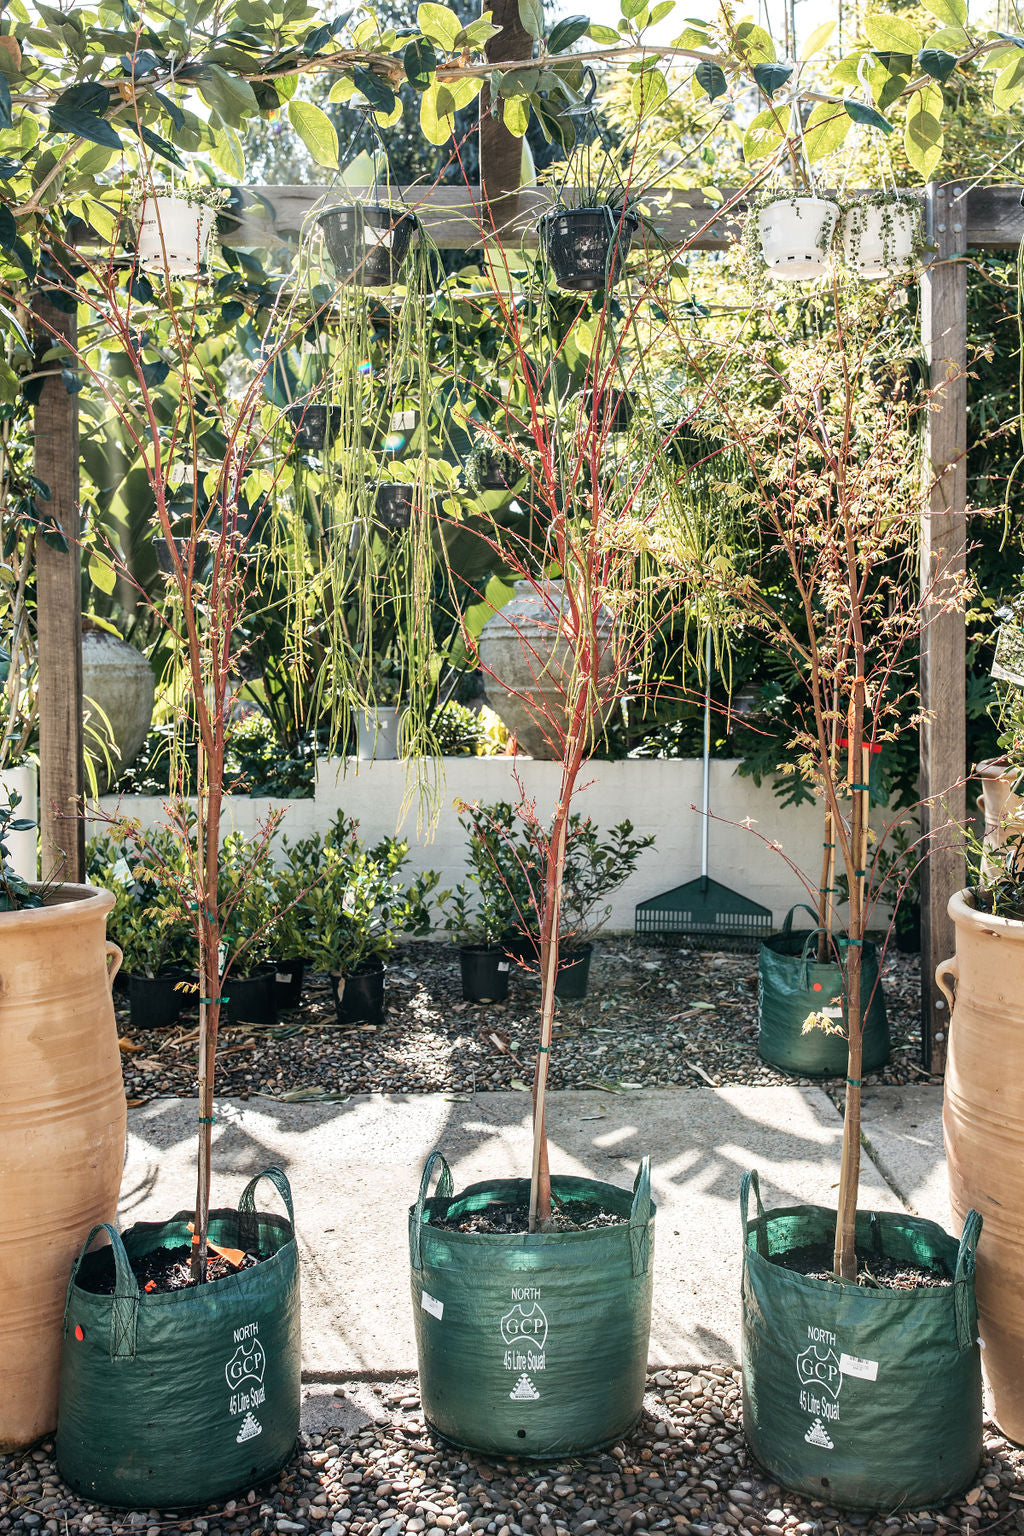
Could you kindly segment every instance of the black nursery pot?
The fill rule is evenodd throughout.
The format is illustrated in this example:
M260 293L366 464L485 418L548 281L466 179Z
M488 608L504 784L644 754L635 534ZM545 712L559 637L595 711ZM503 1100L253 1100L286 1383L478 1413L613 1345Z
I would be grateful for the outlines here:
M295 430L294 445L301 450L318 450L325 446L329 434L332 439L338 434L341 421L341 408L336 406L331 407L321 404L309 404L295 403L288 407L288 416Z
M227 1001L225 1011L227 1021L272 1025L277 1023L276 973L273 967L269 966L250 976L229 975L226 985Z
M382 530L388 532L398 532L408 528L411 522L413 507L413 486L402 483L384 483L377 486L375 500L375 524Z
M581 1000L586 997L593 945L588 943L561 954L556 979L555 996L563 1000Z
M474 944L461 946L459 951L463 1000L467 1002L480 1003L502 1002L507 1000L509 988L509 960L502 944Z
M385 1011L385 967L382 961L372 961L360 967L346 978L332 973L331 979L335 1002L337 1022L341 1024L379 1024L383 1022Z
M363 286L388 286L396 280L408 253L418 220L414 214L384 205L361 203L327 209L318 218L337 277L343 281L353 280Z
M297 1009L300 1005L306 965L306 959L276 960L274 971L274 988L277 1008L284 1011Z
M185 971L175 970L163 972L154 977L132 974L126 976L131 1028L137 1029L170 1027L177 1023L181 1010L195 1000L195 994L178 989L180 983L189 979Z
M630 211L623 212L607 207L560 210L543 215L538 226L545 255L561 288L573 291L589 292L615 286L639 224L638 216Z

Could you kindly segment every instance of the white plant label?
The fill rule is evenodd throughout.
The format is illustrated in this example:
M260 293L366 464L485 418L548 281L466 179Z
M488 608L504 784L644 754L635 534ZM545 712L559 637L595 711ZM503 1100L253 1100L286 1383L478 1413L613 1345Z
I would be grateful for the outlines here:
M444 1310L444 1303L440 1300L434 1297L425 1291L421 1292L421 1307L438 1320L442 1319Z
M840 1357L840 1369L843 1375L858 1378L869 1381L877 1381L878 1369L878 1362L842 1353Z

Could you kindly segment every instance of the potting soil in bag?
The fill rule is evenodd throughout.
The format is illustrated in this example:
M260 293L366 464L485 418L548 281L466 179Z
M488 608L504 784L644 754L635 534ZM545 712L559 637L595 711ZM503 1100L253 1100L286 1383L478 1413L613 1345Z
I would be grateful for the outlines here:
M810 1278L771 1261L806 1245L821 1244L828 1255L822 1267L830 1269L836 1212L812 1205L764 1211L755 1174L746 1174L740 1191L743 1217L742 1346L744 1431L751 1451L775 1480L785 1487L834 1505L865 1510L935 1509L957 1498L976 1475L982 1452L982 1387L974 1284L975 1250L981 1227L980 1215L970 1212L959 1244L935 1223L900 1213L857 1213L857 1251L923 1267L951 1278L952 1284L899 1290ZM746 1213L751 1185L757 1200L757 1216L751 1221Z
M654 1220L648 1159L641 1161L633 1192L586 1178L553 1177L552 1200L587 1199L623 1216L622 1224L575 1231L507 1234L450 1231L430 1224L431 1213L453 1218L528 1197L529 1182L513 1179L474 1184L453 1200L450 1170L440 1152L433 1152L425 1165L417 1201L410 1211L411 1283L423 1409L428 1423L450 1441L485 1452L549 1458L585 1452L618 1439L630 1430L642 1410L650 1329ZM442 1168L436 1196L425 1196L432 1170Z
M833 959L821 964L815 957L820 929L792 932L793 907L786 917L781 932L762 942L758 968L758 1053L765 1061L800 1075L846 1076L847 1065L845 966ZM874 944L865 941L862 952L861 995L867 1004L864 1020L862 1073L874 1071L889 1061L890 1045L885 999L879 977L878 951ZM819 1014L836 1032L817 1027L803 1033L803 1025L811 1014Z
M121 1236L111 1226L94 1228L74 1267L68 1289L64 1325L56 1456L61 1475L79 1494L110 1505L177 1510L229 1496L275 1474L292 1454L299 1431L301 1353L298 1259L289 1184L281 1169L268 1168L249 1183L236 1210L211 1211L208 1234L214 1242L264 1256L256 1266L205 1284L173 1292L140 1292L128 1257L191 1243L188 1211L162 1223L138 1223ZM255 1188L264 1177L277 1187L288 1209L288 1219L254 1210ZM111 1250L116 1271L115 1295L96 1294L88 1283L109 1267ZM105 1229L111 1248L88 1252L92 1239Z

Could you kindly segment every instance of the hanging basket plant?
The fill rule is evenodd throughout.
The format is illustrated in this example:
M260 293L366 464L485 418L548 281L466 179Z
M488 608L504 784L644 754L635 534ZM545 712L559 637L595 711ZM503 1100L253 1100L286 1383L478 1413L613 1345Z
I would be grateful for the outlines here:
M855 276L865 280L912 279L920 269L925 243L921 208L918 201L900 197L892 191L878 190L843 207L838 241L845 264Z
M836 201L811 195L790 194L782 197L774 195L758 201L749 214L746 229L746 242L755 267L765 270L774 281L812 281L822 278L827 272L840 209Z
M325 209L317 217L336 276L340 282L354 282L368 287L389 286L395 282L407 257L419 222L415 214L390 204L356 202Z
M295 402L288 407L287 415L295 431L294 441L295 447L303 451L319 451L337 436L340 427L341 415L340 408L302 402Z
M414 487L409 483L383 482L377 486L375 496L375 526L384 533L400 532L409 528L412 519Z
M639 216L628 208L604 206L557 208L542 217L538 225L544 256L560 287L570 291L589 292L614 287L618 282L634 236L639 226Z
M166 193L148 190L138 197L133 207L133 220L136 230L136 247L139 264L144 271L161 273L176 277L191 277L200 275L206 267L217 214L228 196L224 189L210 186L185 186Z

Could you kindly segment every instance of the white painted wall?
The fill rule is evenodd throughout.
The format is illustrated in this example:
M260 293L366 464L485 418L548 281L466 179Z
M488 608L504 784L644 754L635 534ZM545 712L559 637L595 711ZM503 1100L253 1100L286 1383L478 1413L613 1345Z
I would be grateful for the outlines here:
M16 813L17 817L38 822L37 769L33 763L0 771L0 794L4 807L7 803L8 792L12 790L20 794L21 800ZM9 846L13 868L22 878L32 881L38 880L38 830L28 830L9 834Z
M315 799L281 802L230 796L225 803L223 830L253 831L271 808L287 807L281 831L292 839L326 828L340 809L360 822L361 835L369 842L398 832L409 839L414 869L437 868L443 888L458 882L464 871L464 836L455 806L458 801L492 801L519 798L511 758L446 758L437 763L435 781L427 780L425 801L402 762L319 761ZM608 930L633 930L635 904L700 875L701 762L675 759L592 762L587 769L573 806L606 828L628 817L640 833L653 833L658 841L641 856L634 876L615 894ZM711 822L709 873L723 884L772 909L778 925L790 905L805 898L802 888L783 857L754 834L776 841L784 853L818 882L823 829L818 808L782 809L769 788L738 777L732 760L711 762L711 809L719 819ZM514 768L519 780L543 817L553 809L560 779L559 764L520 758ZM148 797L102 798L103 813L122 812L151 827L163 819L162 801ZM432 804L437 814L429 826Z

